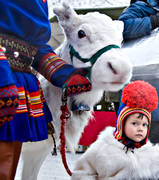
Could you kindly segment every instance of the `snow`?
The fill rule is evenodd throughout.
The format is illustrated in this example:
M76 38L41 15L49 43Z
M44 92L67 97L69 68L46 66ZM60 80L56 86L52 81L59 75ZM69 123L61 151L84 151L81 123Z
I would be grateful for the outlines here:
M74 0L69 0L69 4L73 5L71 6L78 9L79 8L98 8L109 7L113 7L128 6L130 4L130 0L78 0L80 1ZM49 18L50 18L54 15L53 12L53 7L57 6L61 4L63 0L48 0L49 12Z
M49 153L43 164L41 167L37 180L70 180L70 176L67 173L63 165L59 151L57 155L58 156L52 156L50 152L50 155ZM82 154L72 154L68 152L66 154L66 158L68 166L71 171L73 170L73 167L76 161L81 155ZM20 160L17 172L15 179L16 180L21 180L20 176L21 174L22 163L21 158ZM29 180L29 174L28 176L28 180Z

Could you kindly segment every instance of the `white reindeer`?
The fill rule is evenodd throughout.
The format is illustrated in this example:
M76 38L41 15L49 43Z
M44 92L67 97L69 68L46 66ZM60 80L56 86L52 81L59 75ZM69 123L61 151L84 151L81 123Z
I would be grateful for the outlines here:
M74 67L87 67L92 66L91 73L92 91L85 93L73 97L73 99L78 106L81 103L90 107L90 111L84 111L81 113L71 111L72 98L68 99L68 105L71 112L71 116L66 125L66 143L70 150L75 150L82 132L84 128L87 124L93 110L93 106L101 99L104 90L109 91L118 91L130 80L132 72L132 67L127 56L124 55L118 47L121 47L123 27L123 23L119 21L114 21L106 15L96 12L88 13L85 15L77 15L75 11L70 6L65 3L61 7L55 8L54 12L58 18L60 24L64 31L65 39L61 46L56 51L59 55L69 63L72 63L70 57L70 46L79 54L79 56L84 59L90 59L94 54L99 55L95 62L83 62L75 56L72 58ZM29 180L36 180L41 165L44 159L51 149L53 144L51 136L49 136L48 140L34 143L27 143L23 145L23 150L22 157L24 162L23 165L22 180L28 180L28 174L29 176ZM61 103L61 90L53 86L44 79L42 79L42 83L45 95L53 116L53 122L58 138L60 131L60 117L61 113L60 109ZM99 56L100 50L102 52ZM115 46L108 46L113 45Z

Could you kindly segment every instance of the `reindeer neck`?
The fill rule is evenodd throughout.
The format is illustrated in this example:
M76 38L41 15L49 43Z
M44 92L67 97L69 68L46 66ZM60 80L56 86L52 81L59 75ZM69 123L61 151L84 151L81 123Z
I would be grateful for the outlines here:
M69 45L66 40L57 48L56 53L62 58L69 64L71 64L71 61L69 53Z

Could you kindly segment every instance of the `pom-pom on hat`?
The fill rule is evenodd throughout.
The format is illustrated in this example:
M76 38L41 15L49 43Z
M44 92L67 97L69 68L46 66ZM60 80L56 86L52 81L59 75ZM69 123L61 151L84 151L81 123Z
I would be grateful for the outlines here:
M131 114L136 113L141 113L145 115L148 119L149 123L149 127L146 139L142 145L146 143L149 134L151 119L151 112L157 108L158 104L158 97L156 89L152 85L147 82L141 80L137 80L132 82L126 86L125 87L123 90L121 100L121 104L119 108L118 114L117 121L116 129L114 133L115 138L119 140L123 140L124 133L123 132L125 122L124 122L126 117Z

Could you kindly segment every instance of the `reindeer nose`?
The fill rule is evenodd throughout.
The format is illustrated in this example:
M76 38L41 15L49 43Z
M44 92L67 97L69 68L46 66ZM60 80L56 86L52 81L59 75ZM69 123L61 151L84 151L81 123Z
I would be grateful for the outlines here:
M114 74L117 74L117 70L116 72L115 67L114 69L112 65L109 61L107 64L108 66Z

